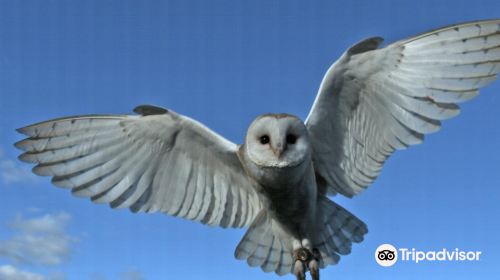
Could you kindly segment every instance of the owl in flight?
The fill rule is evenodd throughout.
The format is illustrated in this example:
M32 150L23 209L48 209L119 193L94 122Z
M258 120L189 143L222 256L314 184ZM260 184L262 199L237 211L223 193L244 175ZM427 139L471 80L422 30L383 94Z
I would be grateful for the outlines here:
M311 110L305 122L290 114L265 114L259 116L250 124L243 145L232 143L195 120L160 107L145 105L134 108L135 115L91 115L60 118L31 125L17 130L28 137L14 145L25 152L18 158L25 162L37 164L32 170L36 175L51 176L53 185L70 189L75 196L88 197L95 203L109 203L112 208L129 208L134 212L160 212L220 227L250 227L235 250L235 258L246 259L250 266L260 266L265 273L273 271L280 275L291 273L304 280L307 270L313 279L319 279L319 269L339 262L340 256L350 254L352 243L361 243L368 228L359 218L329 199L329 195L340 194L351 198L366 189L378 176L386 159L394 152L422 142L425 134L438 131L442 120L456 116L460 112L457 103L471 99L478 94L478 89L494 81L500 69L500 19L473 22L446 27L407 39L379 48L383 38L375 37L364 40L349 48L326 72Z

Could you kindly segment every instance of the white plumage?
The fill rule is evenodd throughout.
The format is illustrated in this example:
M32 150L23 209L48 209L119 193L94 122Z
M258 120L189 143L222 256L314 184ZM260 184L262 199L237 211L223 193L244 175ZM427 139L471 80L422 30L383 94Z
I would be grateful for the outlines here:
M457 103L471 99L478 94L478 89L494 81L500 69L500 20L490 20L468 23L447 27L394 43L382 49L376 49L383 39L377 37L365 40L350 49L327 71L314 104L305 123L313 141L316 170L327 183L329 192L337 192L350 197L362 191L373 182L380 172L383 163L393 151L423 142L425 134L436 132L440 129L440 121L456 116L460 112Z
M362 242L368 228L361 220L327 198L328 194L338 193L351 197L366 189L378 176L386 159L394 152L422 142L425 134L438 131L442 120L456 116L460 112L457 103L469 100L478 94L479 89L495 80L500 68L500 20L486 20L450 26L394 43L378 50L383 39L376 36L352 46L325 74L315 101L305 123L293 116L284 114L269 114L260 116L250 125L243 145L237 146L194 120L165 109L148 105L135 108L136 115L107 116L95 115L62 118L31 125L18 130L29 137L15 144L25 152L19 157L23 161L36 164L32 172L44 176L51 176L55 185L71 189L75 196L90 197L95 203L108 203L114 208L129 208L133 211L159 212L222 227L250 227L235 251L237 259L246 259L249 264L281 275L292 272L300 279L304 279L306 270L310 270L314 279L319 279L319 269L338 262L341 255L350 254L352 243Z
M15 144L26 152L19 157L25 162L38 163L32 171L38 175L53 177L52 182L58 186L72 189L73 195L89 197L96 203L108 203L114 208L130 208L134 211L154 212L158 211L212 225L219 225L223 227L241 227L249 225L260 208L260 202L254 189L247 179L236 154L237 146L192 120L170 111L166 114L143 116L88 116L64 118L33 125L18 130L31 137Z

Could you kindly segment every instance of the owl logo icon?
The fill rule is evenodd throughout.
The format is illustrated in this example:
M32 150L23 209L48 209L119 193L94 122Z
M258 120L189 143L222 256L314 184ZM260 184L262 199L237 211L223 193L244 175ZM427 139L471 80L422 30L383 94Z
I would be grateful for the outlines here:
M382 250L384 251L379 251L377 256L379 260L383 261L385 260L389 260L389 261L393 260L395 256L395 252L390 250Z
M395 264L397 260L397 250L393 245L389 244L382 244L376 249L375 254L375 259L378 264L382 266L387 267L391 266Z

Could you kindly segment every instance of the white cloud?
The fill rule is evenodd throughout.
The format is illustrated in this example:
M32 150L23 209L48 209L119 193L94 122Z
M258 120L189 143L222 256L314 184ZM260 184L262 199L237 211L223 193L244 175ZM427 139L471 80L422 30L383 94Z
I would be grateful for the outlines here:
M20 270L17 268L11 265L1 265L0 268L0 279L5 280L49 280L44 277L44 276L37 274L25 271Z
M52 273L47 276L19 269L19 268L12 265L0 265L0 280L65 280L66 278L64 274L60 272L56 272Z
M5 157L3 150L0 147L0 178L5 184L26 183L32 183L37 181L37 177L30 172L28 165L23 166L19 163Z
M72 217L68 214L63 212L55 215L48 214L34 218L25 218L19 214L8 226L18 233L11 238L6 240L0 240L0 256L8 259L18 264L58 265L66 261L70 258L73 243L77 241L76 238L66 233L65 229Z

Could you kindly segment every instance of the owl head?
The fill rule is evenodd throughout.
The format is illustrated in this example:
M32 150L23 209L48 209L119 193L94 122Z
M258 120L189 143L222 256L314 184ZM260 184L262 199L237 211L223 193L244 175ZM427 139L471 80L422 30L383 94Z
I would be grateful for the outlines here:
M302 121L294 116L286 114L266 114L258 117L252 122L247 132L245 140L245 152L249 160L259 167L270 168L289 168L294 167L300 164L310 157L311 151L307 129Z

